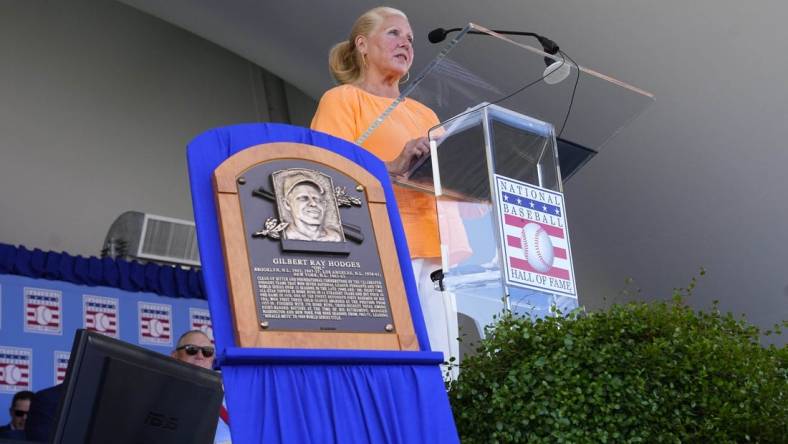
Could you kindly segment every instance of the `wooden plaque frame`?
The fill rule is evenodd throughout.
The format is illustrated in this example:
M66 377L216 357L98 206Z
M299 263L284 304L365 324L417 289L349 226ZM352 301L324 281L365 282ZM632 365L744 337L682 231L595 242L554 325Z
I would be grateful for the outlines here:
M270 143L254 146L239 152L221 163L214 172L213 177L215 194L235 337L237 345L243 347L396 350L419 351L419 346L414 329L387 211L384 191L377 179L362 167L340 155L319 147L297 143ZM259 325L255 300L256 294L252 282L243 216L236 180L246 171L263 162L288 159L312 161L340 171L351 177L364 187L384 279L387 289L392 319L394 323L394 332L366 333L318 331L267 331Z

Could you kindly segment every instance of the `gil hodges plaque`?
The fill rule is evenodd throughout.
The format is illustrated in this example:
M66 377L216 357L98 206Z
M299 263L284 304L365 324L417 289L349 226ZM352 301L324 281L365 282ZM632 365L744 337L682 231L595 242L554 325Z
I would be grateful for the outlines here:
M325 149L302 144L276 143L250 148L232 156L215 170L214 179L231 300L239 346L252 346L391 349L417 349L416 342L386 211L383 190L376 178L354 163Z

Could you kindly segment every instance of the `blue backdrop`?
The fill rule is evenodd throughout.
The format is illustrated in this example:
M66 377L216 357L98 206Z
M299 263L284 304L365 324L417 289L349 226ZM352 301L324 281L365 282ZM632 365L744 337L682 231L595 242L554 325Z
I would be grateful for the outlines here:
M168 355L180 334L194 328L202 329L212 334L207 302L203 299L166 297L150 292L138 292L103 286L90 286L55 280L0 273L0 425L8 423L8 407L15 392L22 390L37 390L54 385L64 377L75 329L88 328ZM159 269L149 268L151 277L169 267L153 266ZM15 272L6 268L3 273Z

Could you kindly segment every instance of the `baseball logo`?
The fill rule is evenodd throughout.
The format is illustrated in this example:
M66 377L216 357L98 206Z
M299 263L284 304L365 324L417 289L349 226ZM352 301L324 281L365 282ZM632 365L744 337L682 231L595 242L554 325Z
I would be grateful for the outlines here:
M157 338L162 336L163 331L163 327L161 321L157 319L151 319L149 325L149 330L152 337Z
M95 316L95 329L100 332L104 332L108 330L109 326L109 319L105 313L98 312Z
M83 325L86 329L114 337L118 336L119 329L118 308L119 304L117 299L93 295L85 294L83 297Z
M544 273L550 270L553 266L554 252L552 243L548 234L539 224L533 223L527 223L522 230L522 248L526 259L528 263L535 271Z
M58 335L62 335L62 293L58 290L24 287L24 313L25 318L24 331L27 332Z
M36 313L35 314L36 322L40 325L44 326L48 324L53 321L53 314L50 308L46 306L41 305L35 308Z
M20 390L30 390L33 368L32 353L32 349L27 349L12 347L0 347L0 393L14 393Z
M16 365L10 364L5 367L4 378L6 383L10 385L15 385L21 381L22 375L21 371Z
M138 305L139 333L139 339L141 344L163 345L171 344L172 336L171 330L172 322L172 306L168 304L162 304L148 303L140 301Z

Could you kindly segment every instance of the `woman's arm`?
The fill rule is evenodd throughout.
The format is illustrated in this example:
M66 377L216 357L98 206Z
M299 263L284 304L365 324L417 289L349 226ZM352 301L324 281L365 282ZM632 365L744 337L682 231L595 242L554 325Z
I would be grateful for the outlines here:
M420 137L407 142L399 156L390 162L386 162L387 169L392 174L401 174L407 172L415 162L424 156L429 154L430 151L428 137Z

